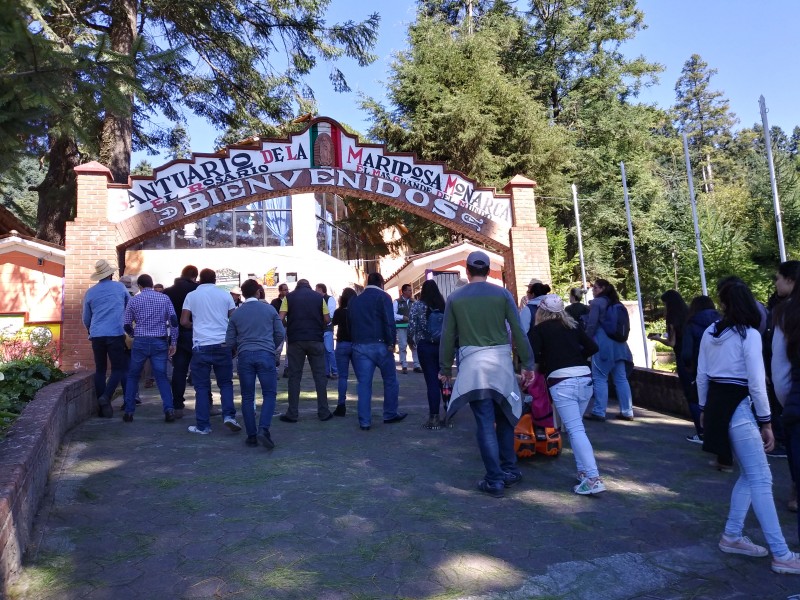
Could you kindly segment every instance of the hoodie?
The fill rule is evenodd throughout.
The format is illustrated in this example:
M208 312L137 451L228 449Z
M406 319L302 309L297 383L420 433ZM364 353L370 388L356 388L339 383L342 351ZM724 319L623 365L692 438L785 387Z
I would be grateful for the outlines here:
M693 378L696 373L701 340L706 329L712 324L721 318L717 310L713 309L704 309L691 316L683 329L683 335L681 353L681 359Z
M734 328L727 328L717 335L717 322L708 327L704 333L701 341L696 380L700 407L705 408L710 381L739 385L747 388L755 410L757 422L762 423L770 423L770 411L766 388L764 362L763 364L761 337L758 331L752 328L746 328L744 339Z

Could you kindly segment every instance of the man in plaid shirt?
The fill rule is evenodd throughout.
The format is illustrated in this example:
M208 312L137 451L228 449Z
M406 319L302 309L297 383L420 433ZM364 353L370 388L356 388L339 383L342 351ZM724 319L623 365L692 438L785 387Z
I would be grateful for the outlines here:
M123 421L132 423L140 375L146 360L150 360L153 375L160 393L166 422L174 422L175 418L171 386L166 374L167 361L176 351L178 328L177 316L169 298L153 289L153 280L151 276L145 274L138 276L137 283L142 292L132 298L126 306L123 322L125 331L134 338L126 388Z

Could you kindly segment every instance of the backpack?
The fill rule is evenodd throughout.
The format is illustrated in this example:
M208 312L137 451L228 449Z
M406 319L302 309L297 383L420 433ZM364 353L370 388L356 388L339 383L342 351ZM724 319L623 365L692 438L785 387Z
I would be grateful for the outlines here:
M601 322L601 327L610 339L619 342L626 342L629 336L630 330L630 322L628 313L625 307L622 303L615 303L608 306L605 314Z
M431 310L429 309L427 317L427 333L430 340L434 343L439 343L442 334L444 314L443 311L437 309Z

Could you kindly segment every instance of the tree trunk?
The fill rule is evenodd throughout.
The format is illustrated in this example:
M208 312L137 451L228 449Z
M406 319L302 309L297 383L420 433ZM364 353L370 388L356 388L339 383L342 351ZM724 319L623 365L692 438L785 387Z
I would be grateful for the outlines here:
M37 237L46 241L64 245L65 223L74 218L76 207L76 176L73 169L81 163L81 159L76 140L70 137L61 137L51 140L48 170L44 180L36 189L39 196L37 214Z
M111 171L114 183L127 183L131 165L132 139L133 130L132 123L133 97L131 95L128 110L122 111L108 110L104 120L100 143L100 162L107 166ZM127 55L132 52L136 36L136 25L138 4L137 0L113 0L111 4L111 19L110 39L112 49L116 52Z

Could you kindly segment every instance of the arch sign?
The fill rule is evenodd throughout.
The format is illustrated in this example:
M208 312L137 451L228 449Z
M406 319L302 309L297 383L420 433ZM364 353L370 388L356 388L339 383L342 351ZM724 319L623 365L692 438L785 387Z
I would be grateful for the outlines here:
M346 133L336 121L323 117L312 120L307 129L284 140L265 140L254 146L231 146L217 154L193 154L191 159L174 161L154 170L153 176L132 176L130 185L110 196L108 219L117 225L126 240L135 241L160 230L170 229L237 205L286 194L313 191L334 191L341 194L372 199L413 212L499 249L508 248L512 216L510 195L496 193L495 189L478 187L475 182L439 163L419 162L413 154L387 152L382 145L360 144L357 137Z

